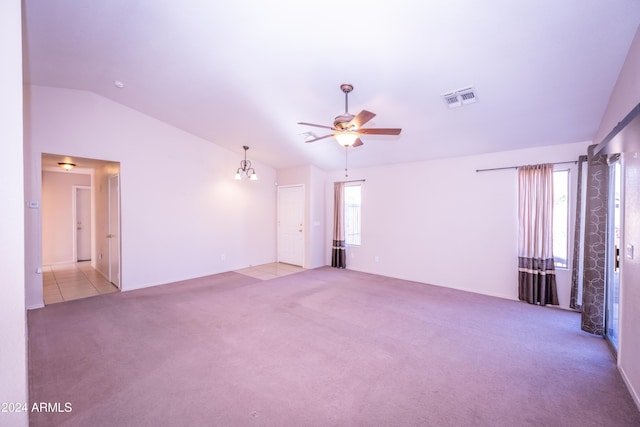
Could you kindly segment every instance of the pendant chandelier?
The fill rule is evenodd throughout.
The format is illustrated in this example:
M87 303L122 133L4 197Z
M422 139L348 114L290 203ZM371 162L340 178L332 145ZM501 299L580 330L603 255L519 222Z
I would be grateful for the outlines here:
M235 177L236 180L240 180L245 177L251 180L258 180L257 175L255 171L251 165L251 161L247 160L246 155L249 148L248 146L243 146L244 152L245 152L244 156L244 160L241 160L240 165L236 172Z

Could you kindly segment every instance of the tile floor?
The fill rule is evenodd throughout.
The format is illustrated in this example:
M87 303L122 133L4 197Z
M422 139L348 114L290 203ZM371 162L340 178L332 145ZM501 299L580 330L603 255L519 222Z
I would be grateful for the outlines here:
M45 305L115 292L119 290L92 267L89 262L81 262L77 263L47 266L43 267L43 288ZM237 270L235 272L263 280L267 280L300 272L305 270L301 267L282 263L270 263Z
M305 270L301 267L283 263L279 263L272 263L255 266L235 271L239 273L263 280L267 280L300 272Z
M77 263L65 264L46 266L43 267L43 287L44 301L45 305L103 294L117 292L118 288L111 284L107 279L94 269L91 266L89 262L79 262Z

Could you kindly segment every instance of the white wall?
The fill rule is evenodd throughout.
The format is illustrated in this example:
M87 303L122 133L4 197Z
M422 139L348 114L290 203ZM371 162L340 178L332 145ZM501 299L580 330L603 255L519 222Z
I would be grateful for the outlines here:
M327 242L324 241L326 235L327 219L325 216L326 207L325 190L326 172L314 166L310 166L309 175L309 223L311 240L311 244L308 251L308 262L309 268L316 268L325 265L325 249Z
M634 38L611 96L606 110L604 114L598 130L593 140L594 143L599 144L614 128L640 101L640 80L637 75L640 75L640 26L639 26Z
M515 169L477 173L476 169L576 160L579 155L586 154L588 142L578 143L472 156L376 167L349 171L350 179L365 179L362 188L362 246L347 248L347 268L517 300L517 177ZM568 307L570 296L570 270L558 270L558 292L561 306ZM558 166L572 169L572 206L575 200L577 170L574 164ZM344 180L342 172L332 173L327 182ZM326 184L326 200L332 201L333 186ZM328 202L326 217L330 219L334 203ZM327 265L330 258L330 245L325 250ZM327 230L328 242L331 230Z
M28 403L27 386L27 373L25 293L24 231L25 211L23 184L22 59L21 20L21 2L17 0L0 1L0 55L2 62L0 69L0 156L6 160L0 170L0 216L2 220L0 224L0 275L2 282L0 289L0 402ZM25 426L28 422L27 413L0 413L0 425L9 426Z
M257 182L233 180L237 163L243 157L242 141L238 141L238 152L232 152L129 108L89 92L46 87L30 86L26 97L28 124L27 136L29 147L28 174L33 177L27 190L27 198L41 200L41 186L37 174L43 152L120 162L121 196L122 290L129 290L231 270L275 261L275 222L276 207L275 170L254 162L260 178ZM38 305L40 281L30 280L27 284L27 305ZM27 256L41 260L39 241L27 247ZM38 230L37 220L26 225L33 230Z
M639 331L640 319L640 239L640 199L639 195L640 181L640 154L636 148L631 151L625 150L623 157L624 176L623 181L624 189L623 202L624 206L622 247L629 243L635 246L634 260L621 254L621 274L618 367L640 409L640 335ZM599 143L640 101L640 30L640 26L634 39L619 77L594 142ZM640 134L636 133L623 143L628 147L638 147L640 143Z
M74 262L74 238L73 221L74 217L73 206L73 186L91 186L91 175L60 171L59 172L44 171L42 179L42 232L43 264L47 265Z
M640 152L624 154L624 204L623 235L621 253L621 278L620 301L618 366L640 410L640 190ZM624 250L627 244L632 244L634 248L634 259L627 257ZM640 141L640 134L635 134L636 139Z

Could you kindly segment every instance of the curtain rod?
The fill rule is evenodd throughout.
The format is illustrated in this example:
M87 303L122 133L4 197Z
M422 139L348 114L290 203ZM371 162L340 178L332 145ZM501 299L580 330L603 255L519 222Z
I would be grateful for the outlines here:
M360 180L355 180L339 181L340 182L344 183L359 182L364 182L367 180L365 179L358 179Z
M476 172L497 171L496 170L517 169L522 166L521 164L521 166L517 166L503 167L496 168L480 169L476 169ZM569 161L555 162L551 163L552 165L563 164L572 163L576 164L579 162L574 160L575 161Z

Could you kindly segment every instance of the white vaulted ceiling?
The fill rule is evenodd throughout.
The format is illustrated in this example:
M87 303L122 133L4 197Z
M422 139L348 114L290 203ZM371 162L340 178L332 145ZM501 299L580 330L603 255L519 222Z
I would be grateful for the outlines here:
M331 138L306 145L303 133L310 131L323 136L322 129L299 126L300 121L331 125L334 117L344 112L344 96L338 86L350 82L355 88L349 97L349 111L355 115L363 108L377 113L370 127L402 127L400 137L363 136L364 145L349 152L350 168L592 140L594 136L640 20L639 0L537 0L363 1L243 0L225 1L116 0L88 1L61 0L24 0L26 83L92 91L242 154L242 144L251 146L250 157L279 169L310 163L327 170L343 168L344 150ZM473 85L479 101L453 110L446 107L441 94ZM121 89L114 86L116 80L125 83Z

